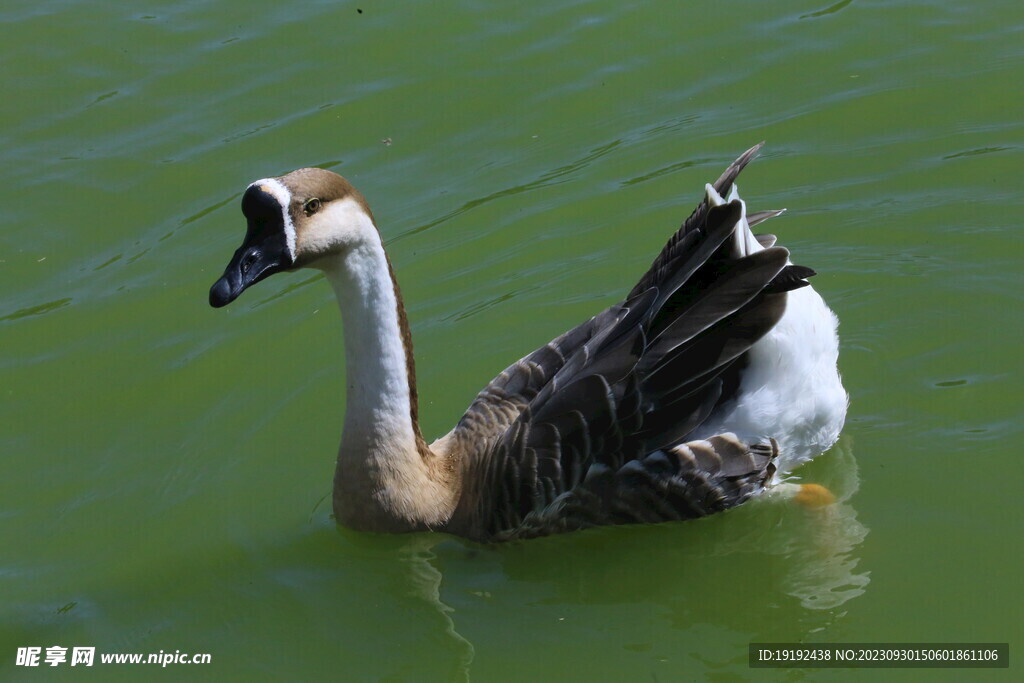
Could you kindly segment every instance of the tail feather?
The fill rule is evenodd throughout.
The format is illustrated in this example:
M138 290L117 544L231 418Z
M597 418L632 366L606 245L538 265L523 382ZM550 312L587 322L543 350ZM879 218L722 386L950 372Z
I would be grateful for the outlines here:
M730 165L715 182L713 185L718 194L725 195L729 193L736 179L740 173L757 155L765 143L762 141L745 152Z
M711 207L709 197L705 197L677 231L668 241L645 274L631 291L629 295L631 297L648 289L656 284L666 271L668 266L681 252L685 252L690 244L685 238L692 233L703 229L708 220L708 213ZM761 142L746 151L727 168L712 186L718 195L728 195L737 177L759 152L764 143Z
M780 215L786 211L786 209L781 209L779 210L765 210L752 213L747 216L748 223L751 228L759 224L760 223ZM767 237L774 237L772 236L764 236Z

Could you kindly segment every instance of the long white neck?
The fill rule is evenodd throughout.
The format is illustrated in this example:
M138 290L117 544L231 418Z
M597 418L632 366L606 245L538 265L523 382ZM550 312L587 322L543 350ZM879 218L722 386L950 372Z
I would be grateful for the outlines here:
M365 449L381 442L388 442L412 451L416 450L414 427L411 420L410 381L399 318L397 298L382 246L378 244L362 244L346 251L325 273L334 290L342 317L345 341L347 400L343 445Z
M327 257L317 266L323 269L335 292L343 320L346 362L346 413L335 478L334 507L337 519L352 528L379 531L402 531L441 525L448 516L450 492L434 478L432 455L418 433L411 348L398 293L380 237L375 230L336 256Z

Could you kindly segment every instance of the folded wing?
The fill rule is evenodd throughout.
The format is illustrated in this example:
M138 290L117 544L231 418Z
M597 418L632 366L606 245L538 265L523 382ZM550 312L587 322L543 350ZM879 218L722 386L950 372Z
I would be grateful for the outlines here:
M668 243L624 301L609 308L509 367L480 393L449 438L463 451L462 491L453 522L463 534L482 539L532 536L602 524L661 521L702 516L740 503L765 484L773 471L774 444L742 444L729 434L686 444L687 436L737 388L746 351L776 324L785 310L786 292L806 284L810 269L788 265L788 251L765 238L753 251L739 247L738 230L747 231L744 206L737 196L722 202L738 174L757 152L759 145L732 163L705 198ZM779 212L761 212L758 222Z

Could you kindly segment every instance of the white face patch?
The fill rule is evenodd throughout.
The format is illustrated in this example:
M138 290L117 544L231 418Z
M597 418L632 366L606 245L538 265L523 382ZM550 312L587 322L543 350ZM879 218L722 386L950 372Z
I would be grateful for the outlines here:
M324 203L323 209L303 222L299 249L304 257L313 258L336 252L341 249L363 243L380 244L380 239L372 220L361 205L350 196Z
M277 180L272 178L264 178L249 184L250 188L255 186L274 197L281 207L287 247L293 264L296 259L296 231L288 209L291 201L291 194L287 187Z

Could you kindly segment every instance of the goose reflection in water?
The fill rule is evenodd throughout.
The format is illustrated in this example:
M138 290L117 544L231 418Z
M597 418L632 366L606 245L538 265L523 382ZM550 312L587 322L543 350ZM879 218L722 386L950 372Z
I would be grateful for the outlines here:
M505 646L512 648L522 635L519 625L530 624L531 639L556 638L567 629L578 630L573 642L591 643L631 624L643 623L670 630L672 643L683 637L693 651L709 650L712 638L729 660L745 659L748 642L798 641L831 628L847 611L842 607L867 591L871 573L860 566L858 550L868 534L851 501L860 485L850 437L844 437L812 466L814 479L834 493L833 501L813 506L793 500L797 487L781 484L775 492L725 514L685 524L665 524L631 528L613 527L501 545L480 545L432 534L412 534L395 552L395 571L402 573L410 594L421 601L419 624L431 638L442 637L452 676L468 678L474 657L474 642L495 646L492 631L477 634L477 624L508 623ZM647 652L665 637L647 630L630 634L620 645L629 651ZM342 530L343 537L360 545L377 543L381 537ZM713 671L714 658L706 652L701 656Z

